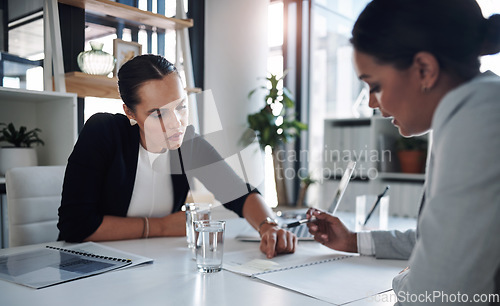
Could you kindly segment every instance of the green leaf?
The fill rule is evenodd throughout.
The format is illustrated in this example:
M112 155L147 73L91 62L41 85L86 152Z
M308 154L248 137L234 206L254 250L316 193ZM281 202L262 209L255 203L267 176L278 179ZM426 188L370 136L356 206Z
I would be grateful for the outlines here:
M289 90L285 87L283 89L283 102L286 108L291 108L293 107L295 103L293 99L293 96Z
M252 98L251 97L255 92L258 88L254 88L256 89L251 90L248 95L248 99Z
M248 96L249 98L255 93L257 89L264 89L267 91L264 97L265 105L259 112L248 115L247 119L249 127L254 130L258 138L261 148L264 148L267 144L273 149L277 146L287 142L293 141L301 131L307 129L307 125L293 119L293 115L289 114L295 104L292 93L285 87L278 89L278 83L283 80L287 74L287 69L279 79L277 75L271 74L264 79L268 82L268 86L262 86L249 92ZM275 116L271 111L276 106L282 107L279 115ZM279 116L283 116L283 122L280 126L276 126L276 120ZM278 135L278 129L283 129L282 133Z
M44 145L45 143L39 137L38 132L41 132L41 130L37 128L28 131L26 127L22 125L17 131L13 123L9 123L8 126L1 122L0 126L2 126L1 133L0 141L4 141L12 144L16 147L22 147L24 146L29 147L33 144L39 144Z

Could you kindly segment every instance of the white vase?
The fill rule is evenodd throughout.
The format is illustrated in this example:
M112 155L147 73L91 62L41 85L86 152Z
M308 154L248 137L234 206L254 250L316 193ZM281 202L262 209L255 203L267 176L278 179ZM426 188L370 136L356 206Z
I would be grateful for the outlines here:
M7 147L5 148L0 148L0 175L5 176L5 173L10 169L16 167L38 166L37 156L35 148L25 148Z

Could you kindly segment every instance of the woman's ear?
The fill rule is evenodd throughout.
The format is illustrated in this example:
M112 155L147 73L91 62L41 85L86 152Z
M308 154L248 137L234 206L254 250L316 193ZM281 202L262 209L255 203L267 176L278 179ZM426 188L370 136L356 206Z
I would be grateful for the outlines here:
M132 111L128 108L126 104L123 104L123 109L126 115L129 119L135 119L135 118Z
M440 70L439 64L435 56L428 52L418 52L414 57L414 61L413 63L416 67L418 71L418 77L420 81L422 90L423 92L427 92L433 88L437 81L439 76Z

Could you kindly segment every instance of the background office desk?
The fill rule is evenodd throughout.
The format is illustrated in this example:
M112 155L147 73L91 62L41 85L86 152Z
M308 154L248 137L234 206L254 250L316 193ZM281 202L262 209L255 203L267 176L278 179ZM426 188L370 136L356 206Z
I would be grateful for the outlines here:
M132 306L145 305L208 305L212 306L275 305L291 306L296 305L332 305L322 301L254 279L229 272L224 270L218 273L210 274L198 273L186 244L185 237L161 238L106 242L102 244L126 251L153 258L155 263L123 269L37 290L0 280L0 305L10 306L23 305L77 306L82 305L128 305ZM258 243L237 241L233 238L242 226L247 226L244 219L229 219L227 225L225 252L240 250L258 248ZM394 303L378 303L369 298L348 305L391 305ZM25 246L0 250L0 255L31 249L35 246ZM299 248L310 246L316 242L301 242ZM60 242L54 242L49 245L65 245Z

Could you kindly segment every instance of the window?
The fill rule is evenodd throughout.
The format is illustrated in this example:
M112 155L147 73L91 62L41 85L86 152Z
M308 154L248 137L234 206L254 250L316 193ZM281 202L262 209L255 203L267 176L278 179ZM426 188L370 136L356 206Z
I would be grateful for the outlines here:
M489 70L500 76L500 54L485 56L481 57L481 65L480 70L483 72ZM498 1L488 0L477 0L477 1L481 8L484 17L487 18L494 14L500 14L500 4Z
M269 51L267 65L268 73L280 76L283 74L284 67L283 50L283 38L284 34L283 27L283 22L284 8L283 1L271 1L268 7L268 43ZM271 153L271 149L269 146L265 148L265 198L267 204L272 207L277 207L277 197L276 190L273 167L273 161Z
M24 88L32 90L43 90L43 74L42 61L44 57L43 48L44 44L43 25L43 12L39 11L11 22L8 25L8 53L3 52L0 58L3 66L1 86L16 88Z
M316 177L321 177L324 130L323 124L325 118L353 117L372 114L371 110L365 104L353 110L354 104L363 89L363 84L358 79L355 73L352 62L352 47L349 41L355 20L368 1L351 1L344 0L340 1L312 0L311 17L309 84L309 130L308 135L309 139L309 171Z

